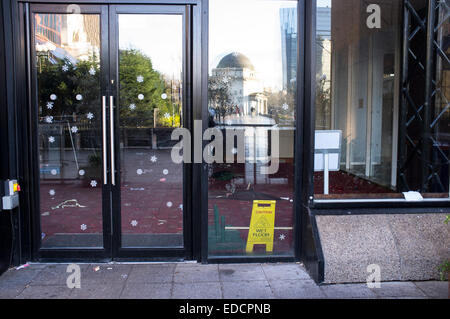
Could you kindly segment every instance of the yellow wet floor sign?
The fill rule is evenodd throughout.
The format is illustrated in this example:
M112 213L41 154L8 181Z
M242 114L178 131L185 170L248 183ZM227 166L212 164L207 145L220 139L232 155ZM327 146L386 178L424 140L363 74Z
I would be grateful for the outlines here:
M253 206L248 236L246 248L247 253L253 252L254 244L266 244L266 252L273 252L274 225L275 223L275 209L276 201L260 201L256 200L253 202Z

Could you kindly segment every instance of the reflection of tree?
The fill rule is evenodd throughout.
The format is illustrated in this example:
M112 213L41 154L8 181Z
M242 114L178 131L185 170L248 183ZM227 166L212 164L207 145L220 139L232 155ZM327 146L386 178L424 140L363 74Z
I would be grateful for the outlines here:
M331 128L331 102L330 89L326 87L327 82L326 78L322 77L318 81L316 89L316 128L322 130Z
M172 127L172 121L175 126L180 125L180 108L177 104L172 110L170 82L166 83L160 73L154 69L150 58L138 50L131 49L129 50L120 50L120 106L121 104L120 112L121 124L128 127L153 127L154 121L155 109L158 109L157 115L158 121L158 125ZM145 97L141 100L137 97L141 94ZM143 81L139 82L137 77L142 77ZM167 99L163 99L163 94L166 94ZM132 109L129 105L133 105Z
M266 91L265 94L268 99L268 111L270 116L275 120L277 124L286 124L290 126L293 125L294 117L296 107L295 90L284 90L282 91L273 92L271 91Z
M67 119L66 116L73 116L73 121L75 121L77 115L83 115L89 112L95 113L98 109L98 102L100 99L100 91L98 65L97 59L94 55L89 61L80 61L74 66L69 59L63 59L54 64L47 59L39 59L38 88L38 93L39 105L42 110L40 114L42 116L52 115L56 118L55 114L62 119ZM52 94L56 95L57 99L53 101L49 98ZM76 97L78 94L82 95L82 99L77 101ZM52 102L52 107L48 108L46 104ZM91 69L95 70L95 74L88 73Z
M231 104L230 91L229 83L224 78L214 77L210 77L209 80L208 91L209 107L216 111L216 115L218 116L219 122L223 121L224 117L229 114L233 113L233 108Z

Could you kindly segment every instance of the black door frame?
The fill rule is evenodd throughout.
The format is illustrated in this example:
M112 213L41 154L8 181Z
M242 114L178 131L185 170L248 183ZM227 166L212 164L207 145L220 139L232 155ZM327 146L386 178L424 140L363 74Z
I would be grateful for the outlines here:
M184 172L185 184L183 198L184 204L184 249L150 249L120 248L120 212L111 205L111 201L105 193L117 195L119 188L111 189L109 184L103 187L103 225L104 245L103 249L93 248L56 249L40 248L40 227L39 204L39 170L38 166L36 126L37 120L35 77L33 73L35 61L32 36L33 24L32 14L36 12L51 12L66 13L67 5L74 3L66 0L54 1L42 1L30 0L25 2L13 0L12 15L17 15L19 23L14 23L15 53L17 75L15 79L18 114L28 114L21 118L19 125L22 129L22 141L20 151L24 156L19 164L22 172L28 172L21 177L28 183L22 183L27 195L21 197L22 211L30 222L24 221L23 225L29 224L28 244L21 255L34 261L108 261L113 259L118 261L137 260L185 260L195 259L200 261L200 234L194 230L201 222L201 210L196 210L193 204L202 202L202 194L195 191L196 181L200 180L200 171L195 169L195 164L185 164ZM202 113L201 96L205 97L200 80L203 69L202 62L202 0L194 1L157 1L138 1L141 14L143 9L153 14L157 10L184 12L186 24L186 38L185 55L187 59L184 64L188 67L185 74L185 87L191 88L185 93L186 105L186 123L190 123ZM114 54L109 45L117 39L112 23L113 11L133 10L136 6L129 6L128 2L114 1L77 1L82 13L97 13L101 15L101 59L104 70L101 81L102 92L116 96L117 92L109 86L109 78L118 68L108 54ZM115 127L117 131L117 116L115 116ZM172 6L160 6L164 3ZM108 170L110 165L110 159L108 159ZM120 163L117 156L116 163ZM115 138L115 144L119 139Z

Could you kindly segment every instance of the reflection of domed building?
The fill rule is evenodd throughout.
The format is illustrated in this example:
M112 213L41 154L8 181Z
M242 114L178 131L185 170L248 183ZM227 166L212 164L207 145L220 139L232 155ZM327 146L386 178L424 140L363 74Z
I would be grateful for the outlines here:
M238 110L240 115L264 114L268 114L267 99L263 93L263 89L261 83L257 78L254 66L246 56L240 53L234 52L223 57L215 69L212 70L212 77L221 79L228 83L229 87L229 93L231 96L231 102L237 111Z

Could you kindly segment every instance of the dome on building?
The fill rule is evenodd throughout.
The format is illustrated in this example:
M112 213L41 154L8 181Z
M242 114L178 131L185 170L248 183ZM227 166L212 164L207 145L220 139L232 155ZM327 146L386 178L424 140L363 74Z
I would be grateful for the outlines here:
M235 52L230 54L229 54L222 58L217 67L218 69L231 68L246 68L254 71L255 69L253 65L248 58L244 55L240 53Z

